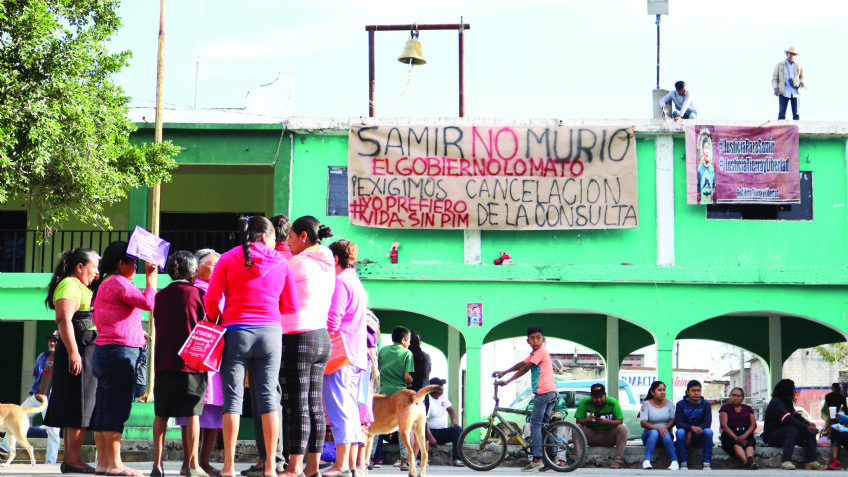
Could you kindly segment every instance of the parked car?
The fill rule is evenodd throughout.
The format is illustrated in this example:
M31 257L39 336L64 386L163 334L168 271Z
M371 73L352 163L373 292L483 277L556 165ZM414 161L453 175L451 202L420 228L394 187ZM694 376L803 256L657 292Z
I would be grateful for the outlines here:
M594 380L576 380L570 381L557 382L558 400L564 401L567 412L566 420L573 422L575 421L574 415L578 405L583 399L590 396L590 386L600 381ZM625 380L619 380L619 395L618 399L624 415L624 423L628 429L628 439L634 439L641 438L642 431L639 420L640 403L633 395L629 385ZM528 410L532 409L533 399L533 392L531 388L526 388L508 407L517 409ZM521 414L502 413L505 418L517 424L523 429L525 423L529 422L529 417Z

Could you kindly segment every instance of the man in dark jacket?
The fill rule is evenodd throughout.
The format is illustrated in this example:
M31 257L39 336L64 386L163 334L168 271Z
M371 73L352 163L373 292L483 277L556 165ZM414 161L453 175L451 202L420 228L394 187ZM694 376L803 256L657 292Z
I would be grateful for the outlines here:
M676 440L677 454L681 470L688 469L688 446L702 444L702 451L703 470L709 470L713 447L713 432L710 427L712 418L711 405L701 397L702 387L700 381L692 380L687 383L686 397L677 403L675 412Z

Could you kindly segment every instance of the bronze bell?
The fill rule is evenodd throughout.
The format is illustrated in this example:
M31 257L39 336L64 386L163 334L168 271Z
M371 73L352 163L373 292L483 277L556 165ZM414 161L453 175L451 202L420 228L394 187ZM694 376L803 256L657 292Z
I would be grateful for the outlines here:
M422 50L422 46L419 40L417 39L418 35L418 31L412 31L409 39L405 44L402 54L398 57L398 61L405 64L422 65L427 63L423 56Z

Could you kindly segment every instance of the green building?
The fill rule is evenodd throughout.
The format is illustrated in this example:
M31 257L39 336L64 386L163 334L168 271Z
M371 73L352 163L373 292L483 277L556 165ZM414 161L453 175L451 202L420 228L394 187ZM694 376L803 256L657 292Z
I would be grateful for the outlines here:
M524 336L527 325L541 325L549 337L566 339L597 351L605 360L608 382L617 382L620 362L630 353L645 346L657 345L659 379L671 382L673 341L681 339L710 339L741 347L765 360L773 381L782 377L782 362L796 349L846 340L848 266L848 123L799 123L802 204L713 207L687 204L685 148L683 126L657 121L598 121L601 126L634 127L638 173L638 227L614 229L521 231L487 230L399 230L350 225L346 212L349 127L363 120L294 118L282 123L165 123L164 136L183 148L172 182L162 185L161 235L172 243L173 250L212 247L223 252L236 244L233 232L239 214L314 215L333 229L335 237L354 240L365 263L356 266L384 332L400 324L417 330L448 357L450 399L463 404L466 422L476 421L481 413L479 395L490 393L490 378L481 374L481 346L495 340ZM32 363L56 324L43 302L53 261L63 249L89 245L100 250L136 226L150 223L150 198L147 190L134 190L127 201L112 208L114 231L104 232L71 222L45 245L39 245L24 203L9 203L0 210L3 264L0 276L0 342L8 369L20 370L21 380L0 388L0 402L19 402L30 386ZM510 121L453 119L391 120L379 124L432 126L471 125L556 126L559 120ZM469 303L484 304L483 327L468 326L466 308ZM497 266L492 263L502 249L514 256L515 266ZM152 141L152 124L143 123L135 134L137 141ZM396 265L387 258L393 242L401 243Z

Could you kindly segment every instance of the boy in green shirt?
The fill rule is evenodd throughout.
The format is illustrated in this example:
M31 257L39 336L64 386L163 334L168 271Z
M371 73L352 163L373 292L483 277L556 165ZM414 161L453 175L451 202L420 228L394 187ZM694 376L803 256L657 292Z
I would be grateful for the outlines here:
M392 394L400 390L407 389L412 380L411 374L414 370L412 353L408 349L411 334L410 330L404 327L398 326L392 331L392 345L380 349L378 356L378 364L381 384L380 393L386 395Z
M378 354L378 366L380 374L380 394L389 395L401 390L407 389L412 382L411 374L414 369L412 353L407 349L410 343L411 335L410 329L399 326L392 331L392 345L381 348ZM378 469L382 463L382 443L384 438L388 438L388 435L377 436L376 448L374 453L373 466ZM405 450L405 446L400 445L401 449Z

